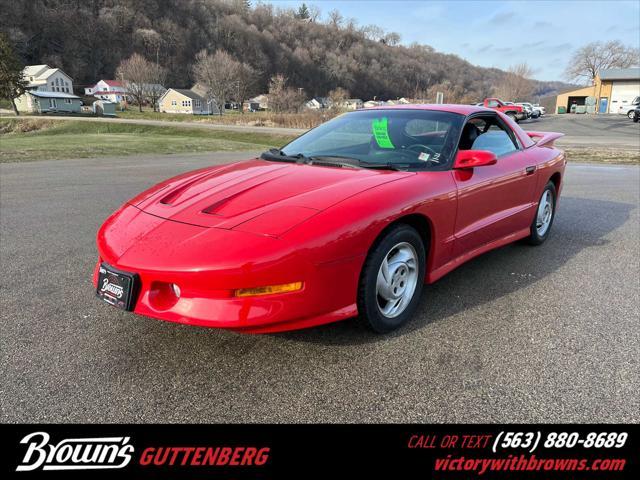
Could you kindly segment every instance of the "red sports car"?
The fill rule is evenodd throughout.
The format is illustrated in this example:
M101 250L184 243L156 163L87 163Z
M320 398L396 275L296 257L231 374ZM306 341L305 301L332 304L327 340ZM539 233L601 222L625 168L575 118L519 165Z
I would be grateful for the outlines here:
M480 107L457 105L409 105L359 110L344 114L306 133L279 150L273 149L249 161L206 168L172 178L133 198L107 219L97 234L99 257L94 274L97 295L105 302L139 314L180 323L258 333L298 329L357 316L376 332L388 332L404 324L415 313L424 283L432 283L461 264L482 253L523 238L538 246L549 236L563 182L565 155L552 144L562 134L525 132L504 114Z

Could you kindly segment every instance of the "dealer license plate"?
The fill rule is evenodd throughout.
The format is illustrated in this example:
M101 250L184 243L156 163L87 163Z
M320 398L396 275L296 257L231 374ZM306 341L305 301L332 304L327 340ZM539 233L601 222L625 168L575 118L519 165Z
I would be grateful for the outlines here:
M118 308L126 310L132 310L134 305L134 296L138 278L137 274L118 270L102 262L99 268L99 273L96 294L102 300Z

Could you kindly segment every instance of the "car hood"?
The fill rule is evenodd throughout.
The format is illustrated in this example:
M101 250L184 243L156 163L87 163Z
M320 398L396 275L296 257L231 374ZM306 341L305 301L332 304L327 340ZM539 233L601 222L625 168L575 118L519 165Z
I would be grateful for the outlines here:
M264 161L260 159L197 170L166 181L150 189L131 200L130 204L147 213L162 218L198 226L232 229L253 220L247 231L277 235L336 203L365 190L415 174L411 172L327 167Z

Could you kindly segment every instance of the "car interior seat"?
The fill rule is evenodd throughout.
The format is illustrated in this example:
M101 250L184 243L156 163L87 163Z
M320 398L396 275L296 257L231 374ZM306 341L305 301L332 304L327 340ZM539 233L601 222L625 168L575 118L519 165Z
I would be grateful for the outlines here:
M460 141L459 148L461 150L471 150L475 141L480 135L480 131L477 126L471 123L467 123L463 129Z

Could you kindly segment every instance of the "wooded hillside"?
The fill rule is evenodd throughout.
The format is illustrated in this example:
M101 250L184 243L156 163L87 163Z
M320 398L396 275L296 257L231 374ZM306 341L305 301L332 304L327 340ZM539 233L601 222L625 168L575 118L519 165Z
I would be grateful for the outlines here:
M498 69L477 67L454 55L438 53L428 45L430 39L426 33L422 45L403 46L398 44L398 36L374 26L359 26L353 21L343 19L336 13L313 19L318 13L277 9L267 4L252 5L249 1L234 0L33 0L26 1L0 0L0 28L8 34L22 60L28 64L44 63L61 68L74 78L77 87L92 84L100 78L114 78L119 62L137 52L168 70L167 86L191 87L194 82L192 67L197 53L204 49L213 52L221 48L257 71L256 92L266 91L270 77L278 73L286 75L290 86L304 89L306 96L324 95L336 87L346 88L353 97L387 99L405 96L434 101L436 91L443 91L447 102L476 102L493 93L507 73ZM535 81L533 96L545 96L566 85L559 82L539 82Z

